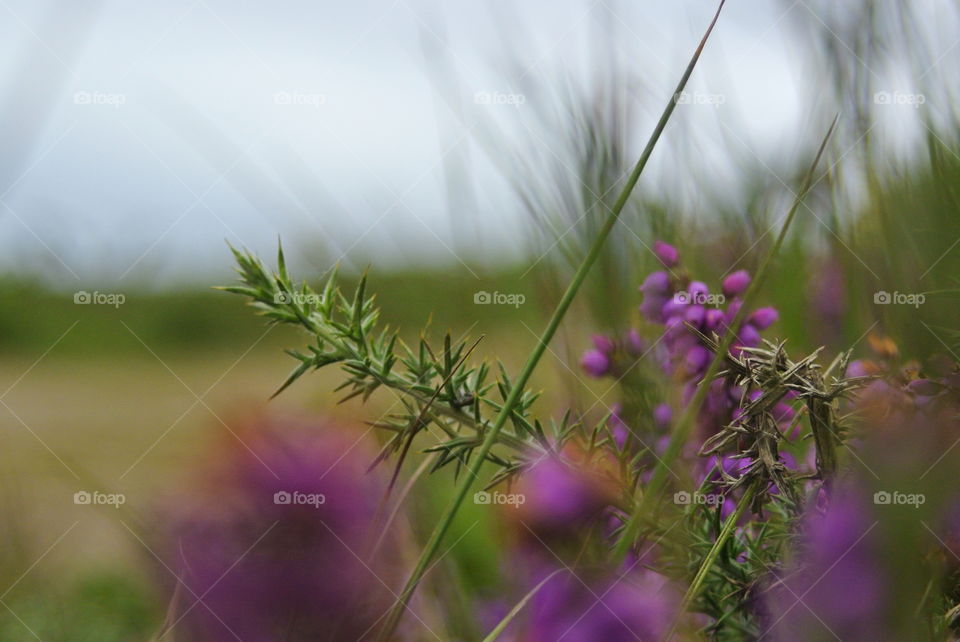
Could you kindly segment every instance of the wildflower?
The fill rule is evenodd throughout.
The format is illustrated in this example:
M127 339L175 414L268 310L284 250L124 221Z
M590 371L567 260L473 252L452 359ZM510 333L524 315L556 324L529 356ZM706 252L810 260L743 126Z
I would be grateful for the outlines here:
M779 313L774 307L764 307L756 310L749 316L748 321L751 325L759 330L762 330L766 329L779 319Z
M586 373L593 377L598 378L602 377L609 373L611 365L611 359L607 354L597 349L592 349L585 352L581 359L581 366Z
M262 422L242 431L243 447L231 441L217 451L208 476L177 501L169 516L168 567L175 569L184 586L178 607L191 634L180 637L212 641L298 639L354 640L363 635L391 603L392 596L378 578L396 576L378 560L364 560L376 510L385 488L378 475L366 473L371 454L329 426L304 426L289 422ZM203 604L193 605L201 595Z
M749 273L745 270L740 270L731 274L724 279L722 285L722 291L725 296L730 297L739 296L745 292L751 280Z
M645 345L639 333L634 329L630 329L627 333L624 339L624 343L627 353L633 356L642 356L645 349Z
M546 533L572 529L598 516L609 503L610 496L609 491L591 471L573 467L552 457L547 457L526 470L520 479L516 491L525 497L517 512L521 520L534 531Z
M890 604L886 586L892 586L884 575L874 519L867 509L867 500L858 489L845 488L833 494L824 513L811 509L804 520L803 552L794 568L774 586L767 633L773 632L777 640L796 640L798 633L803 632L801 639L891 639L884 625Z
M676 614L679 603L679 593L664 576L642 568L639 564L634 564L631 571L621 574L591 574L580 572L575 576L564 569L552 576L535 596L529 605L530 613L522 639L537 642L604 640L610 642L663 639ZM548 567L540 573L541 580L552 570Z
M616 347L613 340L605 335L599 334L595 334L591 337L594 347L599 351L608 355L614 352Z
M653 244L653 252L664 266L668 268L675 267L679 262L679 254L677 250L674 246L658 240Z

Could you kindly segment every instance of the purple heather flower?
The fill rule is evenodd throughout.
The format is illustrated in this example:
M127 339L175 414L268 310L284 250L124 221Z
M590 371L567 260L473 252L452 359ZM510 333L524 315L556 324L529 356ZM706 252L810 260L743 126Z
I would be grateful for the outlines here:
M390 604L393 596L379 578L397 579L397 575L384 565L390 554L362 562L353 552L365 550L374 527L376 508L385 488L379 475L365 473L372 454L330 426L298 425L292 422L261 423L243 432L243 448L231 442L217 448L206 472L210 478L190 485L188 493L177 499L163 521L169 525L166 541L167 562L183 583L178 613L184 617L178 637L216 642L237 640L316 639L354 640L365 633ZM193 604L202 595L202 605Z
M669 276L665 271L656 271L648 275L644 282L640 287L640 291L646 295L666 295L670 293L671 287Z
M581 642L600 640L607 642L625 642L638 640L659 640L665 636L679 605L678 593L663 576L635 565L635 569L624 575L613 573L608 576L588 577L585 583L564 570L553 576L534 597L528 607L529 615L526 629L520 638L532 642L554 642L558 640ZM543 573L538 581L547 576Z
M698 328L702 326L705 320L706 314L705 308L701 305L692 305L687 308L684 314L685 321Z
M813 509L805 519L805 545L797 567L783 578L784 587L771 592L772 602L769 606L770 627L776 640L795 640L797 632L802 631L807 635L804 639L890 639L884 625L891 604L885 587L891 586L883 576L883 557L879 554L877 537L873 528L877 523L867 509L868 499L845 487L831 496L825 515Z
M704 324L706 329L710 331L718 331L723 325L724 317L724 313L722 310L715 308L711 308L706 311Z
M724 325L731 326L742 305L742 301L739 299L733 299L728 305L725 314L724 321Z
M662 307L662 314L663 318L668 319L675 317L682 317L689 306L689 302L684 298L682 301L680 296L675 296L665 302Z
M744 324L741 328L738 334L738 339L737 343L742 346L749 347L755 347L759 345L761 341L761 337L759 332L752 324Z
M672 417L673 413L671 407L667 404L663 403L656 406L653 411L653 418L656 426L662 429L668 429L672 421Z
M750 274L745 270L739 270L727 276L722 283L722 290L724 295L728 297L733 297L738 296L744 293L749 285L751 280Z
M706 367L709 364L712 354L707 348L697 345L692 348L686 353L685 360L685 366L687 370L691 375L701 373Z
M679 254L675 247L664 242L660 241L656 241L653 246L653 251L662 264L668 268L675 267L679 262Z
M585 352L581 359L581 366L586 373L591 376L597 378L603 377L610 372L611 361L607 354L597 349L592 349Z
M610 354L614 352L616 348L614 341L606 335L598 334L593 334L591 338L593 344L596 349L606 354Z
M549 457L538 462L522 474L517 490L526 498L517 512L524 525L542 533L568 530L599 515L609 503L604 490L590 473L575 468Z
M865 363L861 360L854 360L848 364L845 376L849 378L869 376L870 372Z
M644 353L645 347L644 342L639 333L634 329L630 329L624 337L624 344L627 352L633 356L640 356Z
M750 324L760 330L766 329L779 319L779 313L774 307L765 307L764 308L760 308L751 313L748 318Z
M629 429L622 417L622 405L619 403L614 403L611 409L611 414L609 420L610 428L615 442L618 448L622 449L626 443L630 433Z
M690 295L690 303L702 303L710 294L708 285L701 281L692 281L688 286L687 290Z

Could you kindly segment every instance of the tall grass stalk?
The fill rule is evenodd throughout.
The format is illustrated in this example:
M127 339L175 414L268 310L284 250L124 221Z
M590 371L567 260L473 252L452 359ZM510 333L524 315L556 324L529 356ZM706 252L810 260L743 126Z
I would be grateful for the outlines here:
M744 295L742 305L719 343L716 353L693 398L681 414L664 455L659 458L650 481L637 507L629 518L613 551L615 560L619 562L625 557L637 535L643 516L658 504L671 464L676 460L689 437L696 418L709 390L711 381L717 376L734 339L739 327L768 274L770 264L779 251L798 209L812 186L814 174L838 121L839 115L833 119L788 213L776 241L766 254L754 278Z
M649 158L674 110L690 76L721 13L725 0L721 0L715 14L694 53L635 166L609 212L602 227L562 297L488 432L471 465L456 488L453 500L438 522L405 586L391 610L380 633L379 640L390 639L413 593L421 580L479 473L485 459L512 410L520 399L525 387L586 277L599 256L603 246L634 188Z

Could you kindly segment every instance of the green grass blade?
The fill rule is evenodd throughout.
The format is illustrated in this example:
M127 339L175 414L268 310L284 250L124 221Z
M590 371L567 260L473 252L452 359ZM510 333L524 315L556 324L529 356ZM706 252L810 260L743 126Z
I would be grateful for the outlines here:
M591 268L599 256L603 246L624 207L677 104L679 95L683 90L719 17L725 1L721 0L716 13L694 53L635 166L591 246L569 285L521 372L511 388L510 393L475 455L471 465L457 486L452 503L440 519L404 588L388 616L379 636L380 641L390 639L409 600L422 578L474 482L487 455L494 444L500 431L519 400L528 381Z

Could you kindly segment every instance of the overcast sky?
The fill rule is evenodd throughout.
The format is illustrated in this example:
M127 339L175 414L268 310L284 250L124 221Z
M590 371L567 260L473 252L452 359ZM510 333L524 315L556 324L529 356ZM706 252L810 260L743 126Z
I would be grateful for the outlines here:
M645 117L654 120L716 7L705 0L652 2L369 0L352 2L199 0L166 0L162 2L1 0L0 5L0 108L4 121L0 169L0 270L37 270L64 283L201 281L230 267L224 239L270 253L279 234L303 254L314 245L325 262L345 253L348 261L370 262L475 260L454 238L457 212L450 212L444 189L445 162L469 154L480 215L476 248L508 251L519 246L520 215L508 189L474 144L473 114L496 119L523 144L540 144L522 120L538 97L520 91L529 78L589 78L596 70L589 46L600 32L616 40L612 45L641 79ZM738 144L775 166L778 158L801 148L802 127L821 106L817 92L803 91L803 53L794 34L798 20L817 19L806 5L764 0L734 0L729 3L691 85L696 101L675 117L701 123L704 163L716 163L734 131ZM440 68L456 81L461 102L455 107L435 79ZM656 157L648 181L657 181Z

